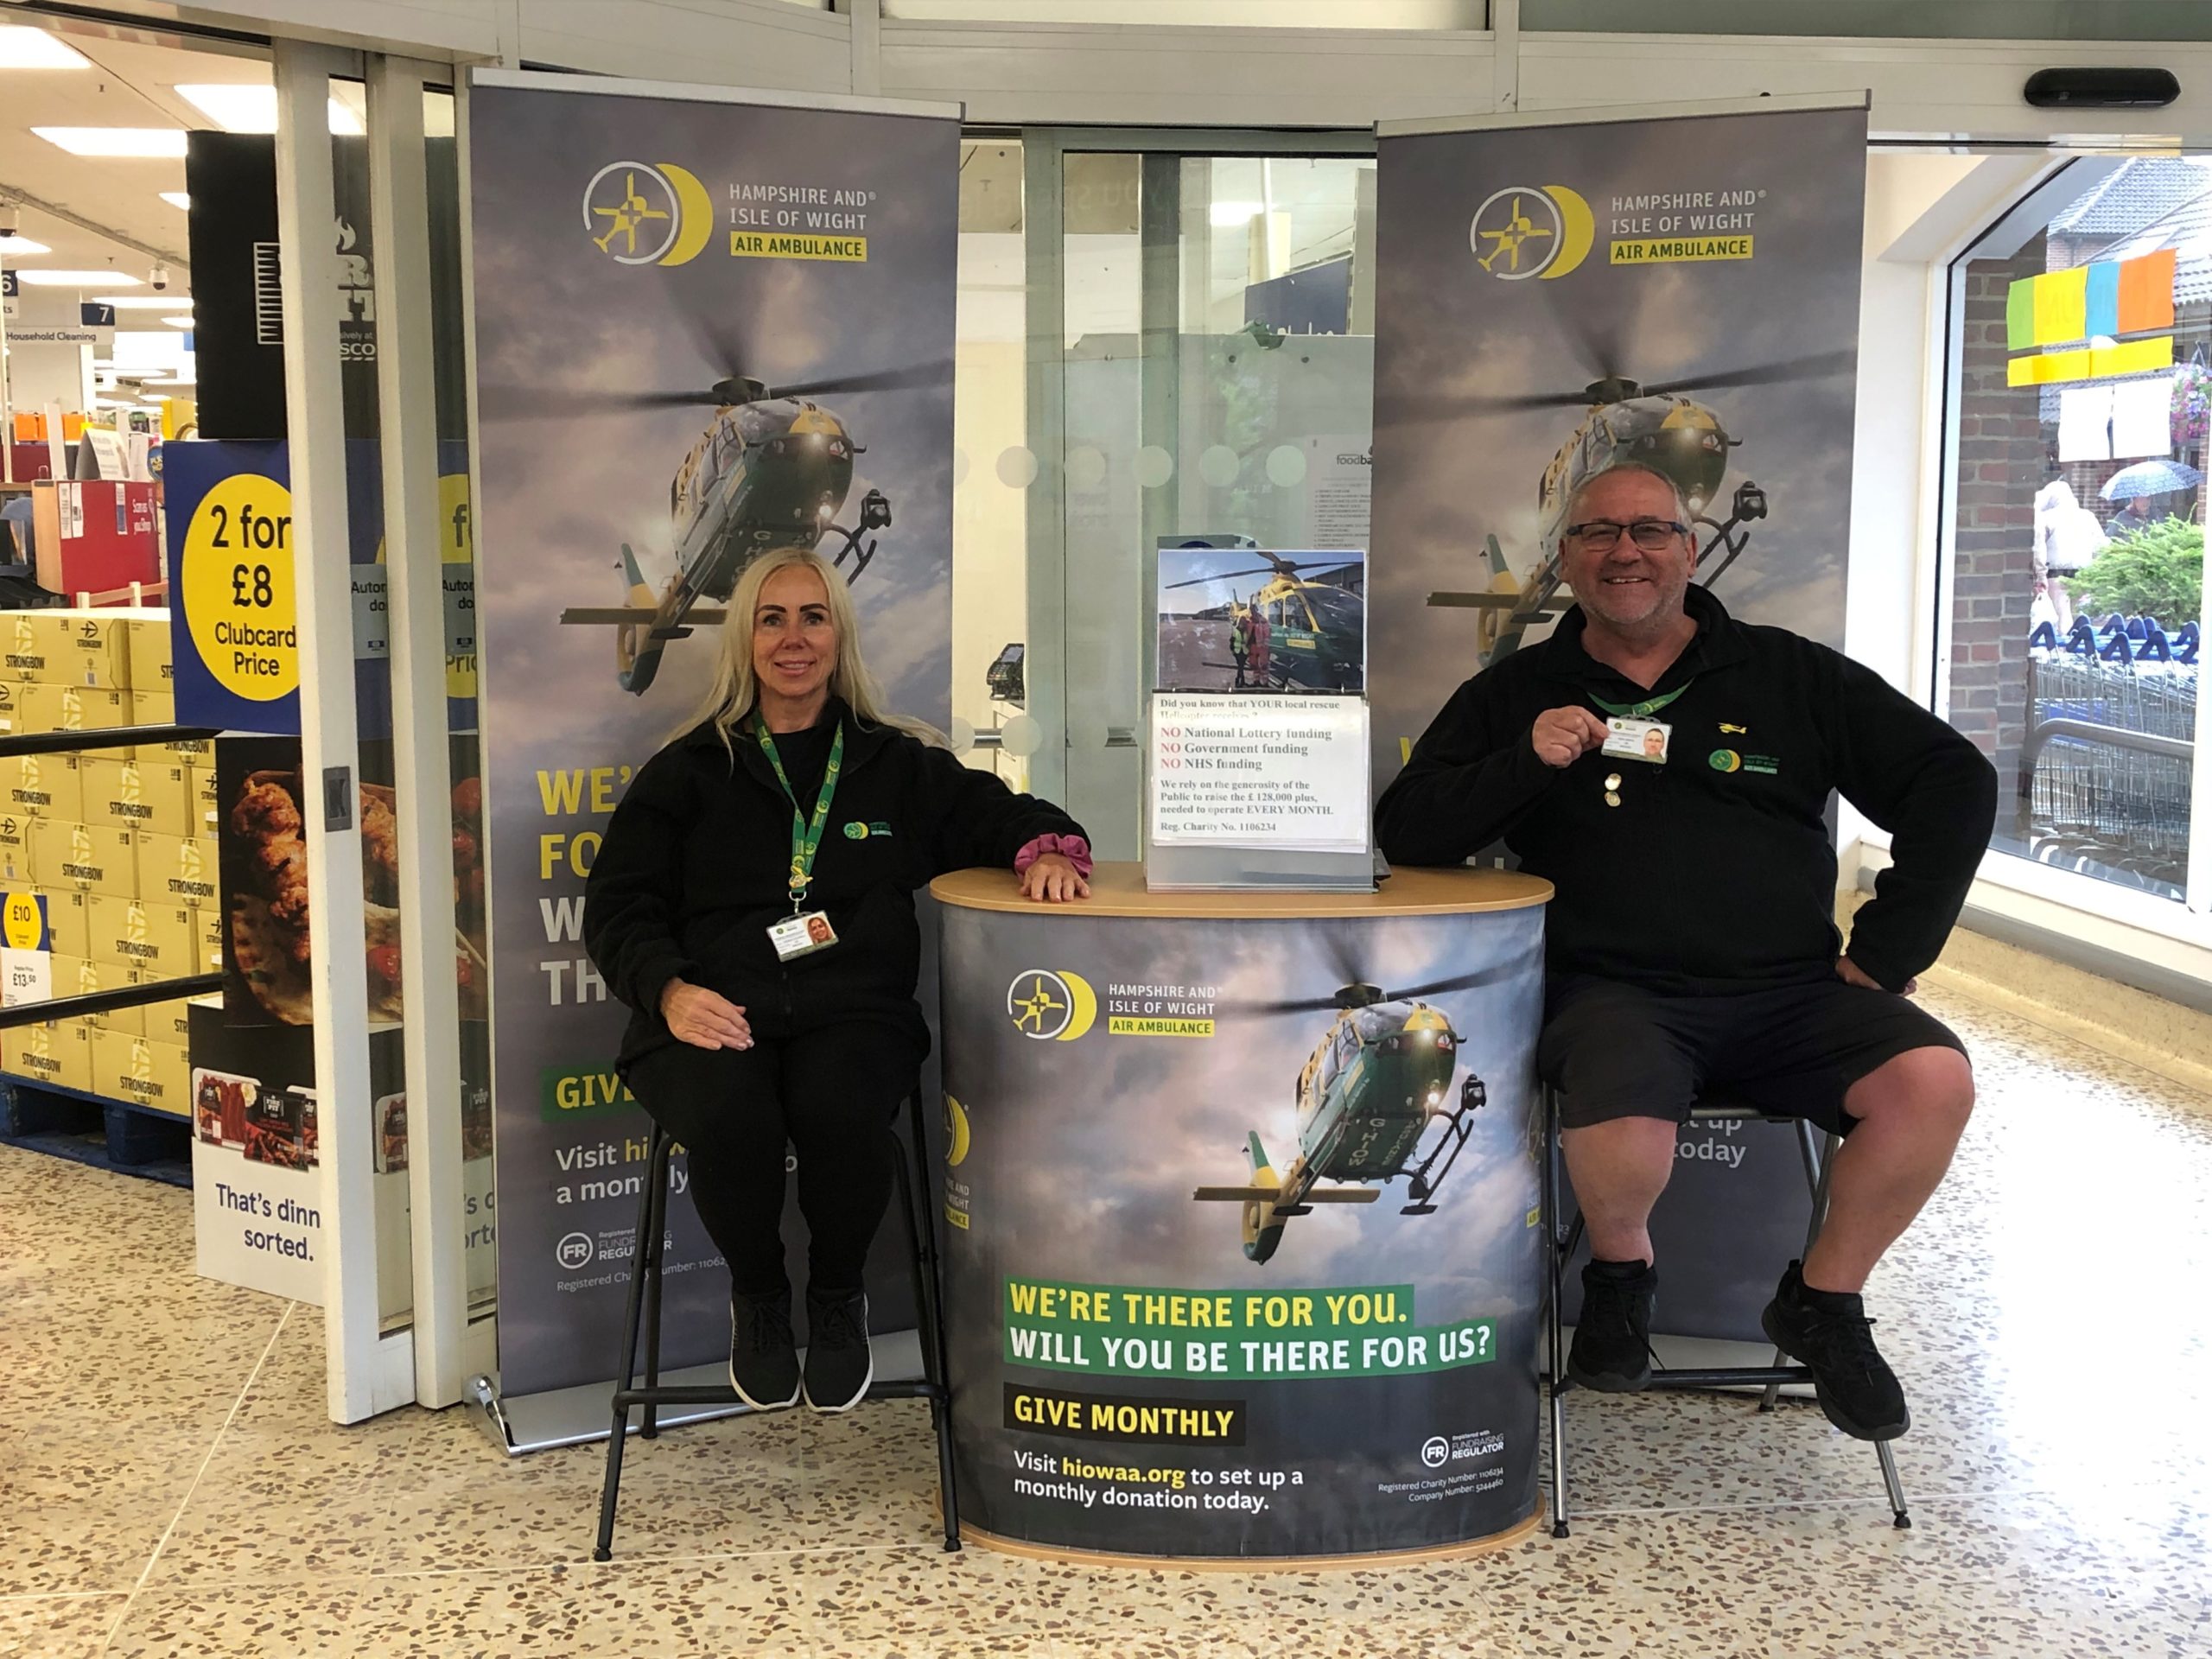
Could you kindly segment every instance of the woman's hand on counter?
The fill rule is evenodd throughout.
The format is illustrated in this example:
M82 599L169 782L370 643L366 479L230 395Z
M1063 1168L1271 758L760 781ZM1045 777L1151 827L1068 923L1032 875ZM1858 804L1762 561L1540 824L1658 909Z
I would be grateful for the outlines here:
M743 1007L734 1005L707 988L693 985L678 978L670 980L660 995L660 1013L673 1035L687 1044L709 1050L750 1048L753 1043Z
M1055 852L1039 855L1018 878L1023 893L1031 899L1049 902L1065 902L1089 896L1089 883L1069 858Z

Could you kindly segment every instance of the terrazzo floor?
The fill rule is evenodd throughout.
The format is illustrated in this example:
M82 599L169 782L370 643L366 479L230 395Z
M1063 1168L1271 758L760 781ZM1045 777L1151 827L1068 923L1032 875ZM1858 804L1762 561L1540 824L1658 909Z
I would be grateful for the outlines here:
M1916 1527L1891 1529L1871 1454L1801 1403L1763 1417L1736 1398L1570 1395L1575 1531L1459 1563L1314 1573L1133 1573L1046 1565L932 1544L933 1454L923 1408L893 1403L830 1421L798 1412L680 1430L629 1459L616 1561L588 1560L602 1452L589 1446L502 1462L463 1412L403 1411L347 1429L324 1419L319 1314L192 1275L189 1194L0 1147L0 1656L945 1656L1339 1655L1842 1656L2212 1656L2212 1101L2038 1028L1939 993L1928 1001L1969 1039L1984 1100L1952 1179L1871 1289L1885 1344L1912 1391L1916 1427L1897 1448Z

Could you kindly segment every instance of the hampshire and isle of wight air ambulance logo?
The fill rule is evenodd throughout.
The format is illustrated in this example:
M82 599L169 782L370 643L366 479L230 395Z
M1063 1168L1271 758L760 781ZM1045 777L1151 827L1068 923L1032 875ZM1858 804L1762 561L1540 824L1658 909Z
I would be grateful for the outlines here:
M1096 1017L1096 997L1092 987L1080 976L1064 970L1027 969L1014 976L1007 995L1007 1011L1017 1031L1032 1039L1071 1041L1090 1031Z
M1534 277L1554 279L1572 272L1586 260L1594 242L1594 217L1587 201L1578 192L1561 185L1509 188L1494 192L1478 209L1470 225L1470 244L1479 266L1495 278L1516 281Z
M594 245L617 262L627 265L679 265L689 262L703 249L714 230L712 203L703 185L692 173L673 163L652 164L625 161L608 163L594 175L582 196L582 219Z

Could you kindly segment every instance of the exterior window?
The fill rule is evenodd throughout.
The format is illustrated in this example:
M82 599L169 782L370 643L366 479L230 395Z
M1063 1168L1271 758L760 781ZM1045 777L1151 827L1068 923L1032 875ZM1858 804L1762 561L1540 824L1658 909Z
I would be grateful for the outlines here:
M2082 160L2064 168L1956 264L1953 334L1958 371L1947 675L1938 689L1944 712L1999 767L2001 793L1993 849L2177 900L2187 899L2203 573L2205 433L2212 365L2212 167L2196 158Z

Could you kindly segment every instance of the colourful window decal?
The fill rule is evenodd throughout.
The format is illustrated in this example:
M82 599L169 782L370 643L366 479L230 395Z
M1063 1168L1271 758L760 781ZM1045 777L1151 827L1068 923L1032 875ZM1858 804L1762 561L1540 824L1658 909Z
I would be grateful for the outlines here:
M2122 262L2102 262L2015 281L2007 288L2007 349L2016 352L2074 342L2096 336L2146 333L2174 327L2173 289L2176 254L2171 248Z
M2175 361L2173 336L2168 335L2149 340L2012 358L2008 364L2008 385L2017 387L2102 378L2171 368Z

